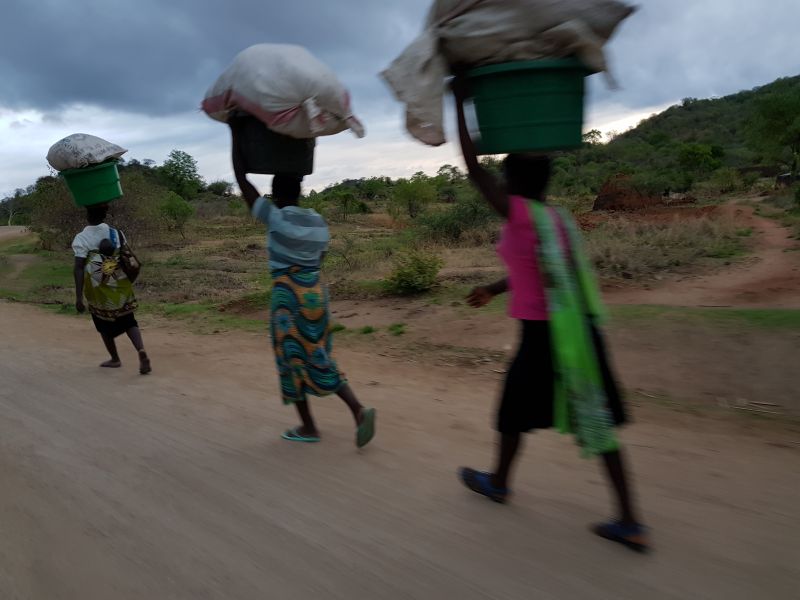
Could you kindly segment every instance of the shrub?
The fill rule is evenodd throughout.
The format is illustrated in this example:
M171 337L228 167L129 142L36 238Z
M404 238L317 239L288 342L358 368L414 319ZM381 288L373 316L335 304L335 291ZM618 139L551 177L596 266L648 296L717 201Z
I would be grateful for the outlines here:
M385 281L386 290L391 294L402 295L410 295L428 291L435 286L438 273L444 262L434 254L419 250L413 250L396 256L394 269Z
M403 323L396 323L389 326L388 330L391 335L396 336L403 336L406 332L406 325Z
M484 200L474 191L460 193L458 200L444 211L432 213L422 217L419 222L421 236L431 241L450 243L464 243L471 237L480 243L488 240L478 239L486 236L470 235L477 230L490 233L492 238L496 232L496 228L492 226L498 219L494 212Z
M698 183L696 187L697 191L703 191L715 194L726 194L746 189L748 187L739 171L733 168L725 167L717 170L704 182Z
M185 238L185 227L189 220L195 212L193 207L179 195L174 192L168 192L160 206L160 210L169 230L176 230L180 233L182 238Z

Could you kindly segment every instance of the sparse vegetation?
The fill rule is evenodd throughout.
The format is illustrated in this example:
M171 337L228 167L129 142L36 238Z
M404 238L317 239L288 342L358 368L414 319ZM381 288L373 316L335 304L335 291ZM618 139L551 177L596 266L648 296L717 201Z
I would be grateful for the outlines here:
M604 277L633 279L651 278L665 272L730 261L748 250L754 228L701 210L676 211L674 219L598 214L587 217L600 187L611 176L625 173L632 189L657 197L666 191L695 193L701 204L716 204L725 194L772 192L764 202L754 203L757 214L778 219L800 236L800 185L773 193L774 175L792 168L791 141L770 146L762 138L768 128L748 124L758 112L766 119L767 97L800 95L800 77L718 100L687 100L605 143L595 131L587 135L582 149L555 155L551 199L582 217L593 262ZM318 191L310 190L301 203L320 212L330 222L332 239L324 270L334 298L362 299L390 295L428 294L430 302L447 303L464 294L462 288L481 280L498 265L494 249L501 223L458 167L443 165L434 176L421 173L399 181L384 177L346 180ZM269 288L263 227L251 219L243 202L224 180L205 185L191 156L175 150L162 166L148 160L120 162L124 198L112 203L109 221L124 230L145 265L138 287L144 309L173 317L251 319L254 312L266 310ZM30 225L39 240L0 249L0 274L19 271L10 282L3 281L1 296L43 302L71 302L69 243L86 220L58 177L44 177L0 203L0 220ZM501 164L495 157L483 157L482 164L499 174ZM399 322L387 330L398 337L406 330Z
M386 288L389 293L399 295L412 295L429 291L436 285L438 273L444 263L437 255L421 250L412 250L398 255L395 261L394 268L386 279Z
M587 250L600 276L634 279L688 266L703 258L729 259L745 251L743 237L732 220L704 218L686 221L677 220L663 223L639 222L624 218L618 218L597 227L587 235Z

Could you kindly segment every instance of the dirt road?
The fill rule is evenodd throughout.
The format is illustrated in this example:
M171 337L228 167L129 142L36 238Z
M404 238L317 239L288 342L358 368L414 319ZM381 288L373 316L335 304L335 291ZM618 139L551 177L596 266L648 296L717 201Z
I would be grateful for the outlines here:
M485 466L493 445L488 418L498 382L466 369L462 372L400 362L371 353L341 352L339 358L360 394L379 409L379 437L364 453L355 450L348 416L335 398L314 402L325 436L320 446L298 446L279 441L280 431L294 423L292 412L279 405L270 351L264 337L244 334L195 336L177 331L146 329L145 338L157 368L150 378L136 375L133 352L126 348L123 370L98 370L102 347L88 320L54 316L35 308L0 302L0 598L25 600L402 598L595 599L783 599L795 597L800 579L797 507L800 503L800 432L771 422L711 418L657 406L639 407L636 424L625 433L648 522L654 527L657 553L643 558L587 534L585 524L607 515L607 491L594 463L580 460L570 440L546 433L530 439L512 505L496 506L461 490L453 475L459 464Z

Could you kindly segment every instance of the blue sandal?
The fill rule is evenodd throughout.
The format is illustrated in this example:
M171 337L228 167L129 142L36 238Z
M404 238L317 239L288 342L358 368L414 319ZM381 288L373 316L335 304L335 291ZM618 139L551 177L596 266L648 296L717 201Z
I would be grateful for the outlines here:
M627 525L617 521L611 521L593 526L592 531L597 535L605 539L619 543L639 553L645 553L649 551L650 547L646 527L640 524Z
M362 413L363 419L361 424L357 426L356 442L357 448L362 448L368 444L374 437L375 433L375 428L376 410L372 408L368 409L363 409Z
M459 473L461 479L465 486L471 490L488 498L497 503L504 504L510 492L507 488L496 488L491 483L491 474L474 470L470 468L462 468Z
M295 442L312 443L316 443L320 442L320 438L315 436L307 436L300 433L301 426L300 428L299 426L288 430L281 435L282 439L289 441Z

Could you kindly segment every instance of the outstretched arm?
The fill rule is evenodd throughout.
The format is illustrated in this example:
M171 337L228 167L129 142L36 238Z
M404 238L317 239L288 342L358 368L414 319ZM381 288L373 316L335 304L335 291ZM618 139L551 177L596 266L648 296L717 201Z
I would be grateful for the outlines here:
M248 180L245 165L238 142L239 127L235 120L230 123L232 137L232 159L235 177L246 203L251 210L256 200L259 198L260 194L253 184Z
M503 187L494 175L482 166L478 159L476 149L468 130L464 109L464 103L468 93L466 82L462 76L457 76L452 83L452 88L455 98L459 136L463 154L469 175L471 180L492 207L503 217L508 217L509 209L508 197Z

